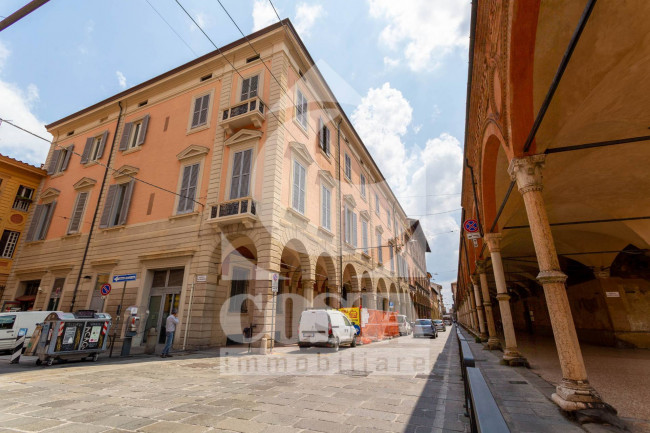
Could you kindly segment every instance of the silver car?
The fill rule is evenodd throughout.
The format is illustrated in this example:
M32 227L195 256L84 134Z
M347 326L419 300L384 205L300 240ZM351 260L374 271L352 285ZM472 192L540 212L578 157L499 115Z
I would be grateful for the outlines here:
M444 320L436 319L432 321L433 322L435 326L437 331L447 332L446 331L446 327L444 322L442 321Z

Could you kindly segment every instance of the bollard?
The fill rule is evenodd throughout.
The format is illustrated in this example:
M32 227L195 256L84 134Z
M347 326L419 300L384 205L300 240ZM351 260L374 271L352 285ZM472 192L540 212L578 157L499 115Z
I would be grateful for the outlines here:
M28 329L26 328L20 328L19 332L16 338L13 348L11 356L10 364L18 364L21 356L26 336Z
M158 335L155 328L152 327L149 331L148 331L146 344L145 349L145 354L149 354L150 355L155 353L156 346Z

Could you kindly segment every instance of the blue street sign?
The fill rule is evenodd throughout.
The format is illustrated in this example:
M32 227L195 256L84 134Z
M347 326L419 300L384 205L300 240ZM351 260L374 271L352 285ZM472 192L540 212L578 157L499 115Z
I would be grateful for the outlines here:
M18 337L21 337L26 335L28 331L28 328L20 328L18 335Z
M122 275L117 275L113 276L113 283L123 282L128 281L133 281L137 279L137 274L124 274Z
M101 293L101 295L106 296L110 293L111 289L111 285L107 283L105 284L103 284L100 289Z
M391 309L394 305L395 304L391 301L390 303L389 301L389 307L391 307Z

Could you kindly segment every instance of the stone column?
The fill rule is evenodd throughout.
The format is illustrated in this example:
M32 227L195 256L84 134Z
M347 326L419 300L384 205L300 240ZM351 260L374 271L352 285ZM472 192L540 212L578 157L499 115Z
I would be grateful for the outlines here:
M473 286L470 280L467 287L467 293L470 310L470 313L472 321L472 326L473 330L477 333L479 332L479 327L478 323L479 321L477 313L477 310L473 294Z
M565 283L567 276L561 271L542 195L543 184L542 173L546 155L534 155L527 157L512 159L508 171L512 179L516 180L519 191L522 195L524 202L540 271L537 279L543 285L546 301L562 371L563 378L551 398L564 410L571 411L594 407L609 408L589 383L566 291Z
M499 304L503 327L505 340L505 347L503 357L503 361L507 364L512 366L519 365L526 365L528 361L518 352L515 334L509 302L510 297L507 292L503 267L500 251L500 241L503 236L499 233L489 233L485 235L485 240L490 251L497 290L497 297Z
M315 282L313 281L303 279L302 283L303 287L303 293L304 301L303 309L313 308L314 294L314 286Z
M480 289L478 283L478 278L475 274L473 277L472 275L473 290L475 299L476 309L478 320L480 335L480 339L483 341L487 341L488 337L486 330L485 323L484 308L481 300Z
M479 277L483 301L483 304L487 321L488 334L487 349L492 350L499 349L501 345L497 335L491 303L491 298L490 298L486 272L485 267L485 263L481 261L478 264Z

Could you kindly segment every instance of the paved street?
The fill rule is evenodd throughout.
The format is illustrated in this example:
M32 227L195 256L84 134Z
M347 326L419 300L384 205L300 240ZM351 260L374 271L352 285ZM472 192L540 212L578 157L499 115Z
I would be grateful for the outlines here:
M8 366L5 360L1 361L0 431L97 432L114 431L174 432L236 431L241 432L291 432L295 431L352 432L376 431L417 432L468 431L467 419L462 414L463 391L458 366L458 351L456 342L449 331L434 340L405 337L355 348L343 348L337 353L327 349L311 349L302 352L294 347L277 348L272 356L233 355L218 357L216 352L179 356L170 359L150 358L96 363L70 363L54 367Z

